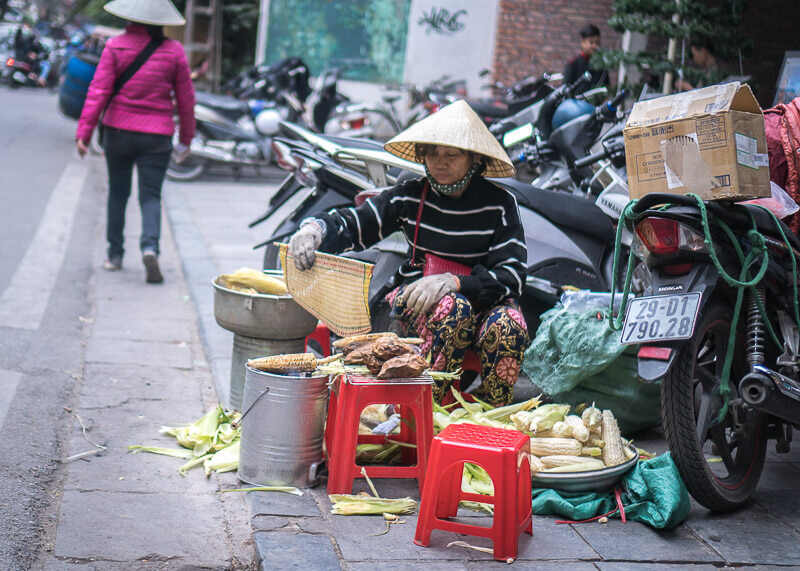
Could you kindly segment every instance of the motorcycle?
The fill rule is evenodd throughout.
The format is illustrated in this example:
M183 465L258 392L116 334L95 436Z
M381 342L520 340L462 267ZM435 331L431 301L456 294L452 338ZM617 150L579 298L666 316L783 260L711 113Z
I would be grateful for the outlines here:
M800 337L798 317L798 259L800 255L800 240L781 222L756 206L718 202L699 202L692 197L669 194L648 194L633 205L628 225L636 235L632 249L651 271L651 281L643 296L629 302L621 330L621 342L640 344L637 369L643 382L662 382L661 415L669 450L691 495L702 505L715 512L730 512L744 505L754 493L764 466L768 439L775 439L777 453L788 453L793 429L800 426Z
M305 65L300 62L291 69L279 66L280 74L272 67L265 68L260 75L252 76L252 72L245 73L237 82L235 91L238 97L211 94L206 92L197 92L195 105L196 133L191 143L189 155L178 163L173 157L168 166L167 175L171 180L190 181L199 178L212 163L231 165L237 172L242 166L263 167L273 163L270 138L278 133L280 120L296 120L302 115L304 108L301 98L307 94L301 87L303 82L294 79L308 73Z

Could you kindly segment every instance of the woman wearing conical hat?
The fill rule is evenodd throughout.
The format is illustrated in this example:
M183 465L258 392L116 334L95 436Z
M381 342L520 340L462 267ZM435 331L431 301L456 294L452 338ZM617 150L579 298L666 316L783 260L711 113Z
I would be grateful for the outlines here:
M180 124L176 155L186 155L195 132L194 106L195 98L188 65L182 45L178 42L164 37L163 26L184 25L185 20L169 0L114 0L103 6L106 11L129 21L124 34L110 39L106 44L88 91L76 132L76 146L81 157L85 156L93 131L102 117L104 131L103 140L109 180L107 211L107 258L103 267L109 271L121 270L124 251L123 238L126 205L131 192L132 170L136 166L139 179L139 200L142 216L140 245L147 283L161 283L163 278L158 262L161 220L161 189L173 148L175 101ZM126 75L131 75L115 93L115 82ZM147 56L141 64L140 53Z
M466 350L475 350L481 361L481 384L474 395L498 406L510 402L524 352L530 338L517 302L524 284L527 255L523 229L514 196L484 178L510 176L515 172L508 156L469 105L460 100L427 117L387 142L384 148L392 154L425 165L425 178L407 181L366 200L360 207L336 210L318 218L305 220L290 241L289 249L299 270L311 268L316 250L332 253L366 248L399 229L409 243L410 257L398 272L398 286L387 296L394 314L409 334L423 338L422 348L435 370L456 371L462 366ZM435 381L434 396L439 403L449 391L449 382Z

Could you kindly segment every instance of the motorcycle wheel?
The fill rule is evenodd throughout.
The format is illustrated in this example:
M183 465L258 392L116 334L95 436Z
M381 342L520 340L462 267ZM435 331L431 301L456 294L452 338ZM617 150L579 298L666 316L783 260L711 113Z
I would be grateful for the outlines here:
M734 511L746 503L754 492L765 462L767 422L767 415L743 405L738 394L738 381L748 370L743 351L737 348L730 374L731 391L727 414L721 424L714 422L723 405L718 390L728 343L732 310L728 305L713 301L701 310L693 337L680 347L672 365L662 384L661 411L663 426L671 454L690 493L697 501L711 511L724 513Z
M165 175L170 179L176 181L187 182L195 180L203 174L207 165L207 159L204 157L198 157L191 154L180 163L175 162L173 158L171 158Z

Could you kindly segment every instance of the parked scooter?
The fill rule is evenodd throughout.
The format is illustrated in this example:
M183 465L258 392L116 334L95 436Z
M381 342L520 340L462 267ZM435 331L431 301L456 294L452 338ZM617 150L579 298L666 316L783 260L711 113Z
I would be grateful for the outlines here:
M621 337L623 343L639 343L639 375L644 382L662 382L661 417L670 452L692 497L714 512L729 512L743 506L754 493L764 466L767 440L775 438L777 453L789 452L792 430L800 425L800 333L798 318L798 261L800 257L800 241L788 228L759 207L721 202L698 202L692 197L669 194L647 194L631 208L635 218L628 222L637 235L633 250L649 267L653 277L645 296L629 302ZM738 287L745 281L751 287Z
M236 84L237 97L216 95L204 92L196 92L195 116L197 127L189 155L180 162L171 159L166 175L172 180L189 181L199 178L212 163L229 165L237 170L244 166L259 168L273 163L270 138L278 133L280 120L297 120L305 110L300 96L305 97L306 93L294 78L307 74L307 68L298 60L297 66L290 69L280 68L281 76L277 79L275 68L266 68L261 74L254 77L247 75ZM245 87L246 80L251 82Z

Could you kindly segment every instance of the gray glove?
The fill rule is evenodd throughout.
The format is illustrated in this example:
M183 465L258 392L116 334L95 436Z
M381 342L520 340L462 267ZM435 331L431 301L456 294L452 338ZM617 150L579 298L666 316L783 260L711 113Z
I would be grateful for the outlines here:
M448 273L442 274L435 274L423 277L407 286L403 295L406 303L407 309L415 314L420 314L425 312L447 294L458 291L459 287L458 279L452 274Z
M301 226L301 227L291 238L289 242L288 251L294 258L295 267L299 270L303 271L311 268L315 261L315 253L322 241L323 237L323 233L320 225L313 221L309 221Z

